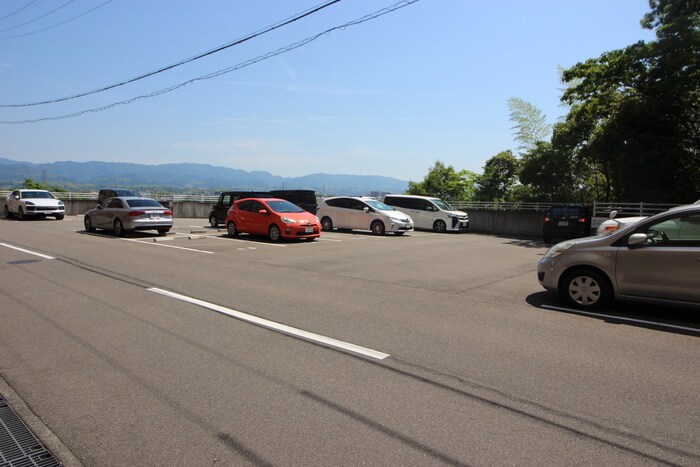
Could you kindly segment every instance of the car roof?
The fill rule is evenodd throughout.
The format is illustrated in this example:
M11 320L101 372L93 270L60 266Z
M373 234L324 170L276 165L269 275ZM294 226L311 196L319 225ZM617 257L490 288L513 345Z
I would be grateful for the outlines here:
M290 201L284 199L271 197L249 197L247 198L241 198L234 201L234 204L237 204L243 201L249 200L253 200L262 202L277 201L284 201L288 202Z
M436 197L431 196L417 195L396 194L387 194L384 198L391 197L412 198L430 200L432 200L441 199Z

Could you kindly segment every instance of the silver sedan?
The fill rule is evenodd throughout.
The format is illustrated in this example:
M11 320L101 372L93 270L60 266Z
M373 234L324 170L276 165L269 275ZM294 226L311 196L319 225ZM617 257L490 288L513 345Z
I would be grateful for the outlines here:
M99 229L112 230L116 236L122 236L129 232L140 230L156 230L161 235L165 235L173 226L173 216L171 210L163 206L157 201L149 198L131 197L114 197L108 199L86 213L84 217L85 230L89 232Z

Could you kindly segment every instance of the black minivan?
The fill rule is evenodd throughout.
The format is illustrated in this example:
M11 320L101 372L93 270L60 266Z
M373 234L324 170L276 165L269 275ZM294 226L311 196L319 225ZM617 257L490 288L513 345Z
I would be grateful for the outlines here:
M545 214L542 230L542 238L545 243L551 243L553 239L567 239L590 236L591 234L591 211L589 207L584 205L569 205L567 206L561 206L551 207Z
M212 227L217 227L219 223L224 223L229 209L230 209L234 201L244 198L269 198L273 197L270 192L256 191L225 191L220 194L217 203L212 208L209 215L209 222Z
M316 195L314 190L272 190L271 193L273 197L284 199L292 203L313 214L316 214L317 208L317 202Z

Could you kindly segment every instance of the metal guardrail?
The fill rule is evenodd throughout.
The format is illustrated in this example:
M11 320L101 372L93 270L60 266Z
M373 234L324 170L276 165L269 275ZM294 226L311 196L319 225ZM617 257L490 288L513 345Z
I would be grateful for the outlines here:
M626 217L647 216L666 211L678 204L647 203L643 202L633 203L605 202L595 202L590 205L594 217L608 217L612 210L618 211L617 217ZM554 206L566 206L573 203L512 202L486 202L464 201L448 201L451 205L460 210L474 210L523 211L545 211ZM152 198L162 202L196 202L208 204L215 204L218 200L219 195L157 193L141 192L142 196ZM63 200L97 200L98 191L91 192L51 192L56 197ZM0 191L0 199L6 199L11 191Z
M679 204L649 203L642 202L634 203L606 202L596 202L587 205L591 208L592 217L608 217L610 213L614 210L618 212L617 217L627 217L648 216L663 212ZM573 203L551 203L529 202L481 202L459 201L450 201L451 205L458 209L485 210L500 210L504 211L513 210L524 210L547 211L550 207L561 206L566 206Z

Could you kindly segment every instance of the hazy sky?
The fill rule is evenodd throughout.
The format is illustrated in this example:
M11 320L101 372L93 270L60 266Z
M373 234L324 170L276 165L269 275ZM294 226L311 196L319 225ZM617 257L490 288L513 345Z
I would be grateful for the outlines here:
M343 0L290 25L155 76L89 96L56 103L16 108L0 107L0 157L31 162L74 161L120 161L150 164L197 162L293 177L319 172L385 176L420 181L436 161L480 173L486 160L500 151L517 148L506 102L513 96L535 104L553 124L567 112L560 102L559 69L641 40L653 40L653 32L641 28L640 19L649 9L647 0L422 0L370 21L331 32L299 48L205 80L197 80L171 92L70 118L18 124L6 123L63 116L143 96L253 60L395 4L397 0ZM0 1L0 105L25 104L58 99L120 83L240 39L327 2L300 0L4 0Z

